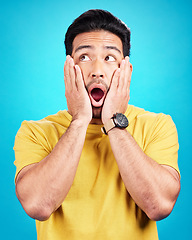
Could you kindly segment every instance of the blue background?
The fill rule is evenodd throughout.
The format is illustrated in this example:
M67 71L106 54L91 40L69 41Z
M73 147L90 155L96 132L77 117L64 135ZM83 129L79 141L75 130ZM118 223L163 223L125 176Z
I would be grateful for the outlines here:
M161 240L176 239L192 239L192 234L190 228L191 217L192 213L190 205L192 196L191 191L191 133L191 97L192 33L192 2L185 0L179 1L173 0L167 1L163 0L149 1L122 1L97 0L95 4L90 1L64 1L58 0L54 1L46 0L22 1L0 0L0 109L1 114L0 123L0 145L1 149L0 153L1 185L0 195L1 215L1 226L0 239L36 239L35 222L26 215L15 195L14 182L15 166L13 165L14 157L13 145L15 136L23 120L37 120L66 108L66 104L63 77L63 66L65 59L65 51L63 43L65 33L67 28L76 17L86 10L93 8L100 8L108 10L121 19L129 26L132 32L131 61L133 65L133 70L130 103L154 112L163 112L171 115L178 129L180 147L179 154L179 165L182 177L181 182L182 186L180 195L173 211L167 219L158 222L159 236Z

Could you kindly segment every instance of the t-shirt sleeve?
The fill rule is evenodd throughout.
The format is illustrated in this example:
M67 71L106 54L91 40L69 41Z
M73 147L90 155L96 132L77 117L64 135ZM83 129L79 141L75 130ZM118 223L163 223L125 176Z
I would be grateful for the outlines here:
M164 165L168 165L174 168L179 172L178 163L178 153L179 147L177 130L175 125L172 119L169 115L162 114L158 114L153 120L148 127L148 129L147 133L145 137L145 142L144 151L147 155L160 164Z
M15 152L15 159L14 163L16 167L16 173L15 177L16 177L20 170L24 167L31 164L39 162L49 154L51 150L45 135L42 130L39 126L34 124L27 121L24 121L21 126L15 138L14 150Z

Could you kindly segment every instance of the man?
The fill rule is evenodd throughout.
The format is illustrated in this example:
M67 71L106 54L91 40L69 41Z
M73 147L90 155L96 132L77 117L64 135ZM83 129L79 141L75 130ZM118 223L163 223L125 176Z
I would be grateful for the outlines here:
M102 10L89 10L76 19L68 29L65 39L67 57L64 67L64 78L68 111L62 111L39 121L24 121L17 134L14 147L16 158L15 163L17 167L16 178L16 194L27 214L36 220L38 239L44 240L55 239L148 239L158 239L156 221L167 217L171 212L178 196L180 188L180 180L177 162L178 141L176 128L170 117L163 114L156 114L128 105L132 66L129 60L130 44L130 32L126 25L110 13Z

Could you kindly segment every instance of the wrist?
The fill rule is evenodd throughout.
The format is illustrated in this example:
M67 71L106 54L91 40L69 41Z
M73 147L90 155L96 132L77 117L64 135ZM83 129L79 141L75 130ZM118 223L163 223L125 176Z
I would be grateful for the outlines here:
M84 128L88 129L87 128L90 122L88 119L81 117L83 118L78 117L80 118L74 118L73 116L71 123L71 125L78 127Z
M110 121L113 115L109 118L104 118L106 119L102 120L103 125L104 125L108 124L106 123Z
M77 113L73 113L72 111L68 110L68 112L71 116L72 118L71 123L74 123L74 125L76 124L80 126L88 126L92 118L92 114L88 114L80 111Z
M104 127L102 129L103 133L105 133L107 135L109 131L113 129L114 128L124 129L128 127L129 123L129 122L127 118L124 114L120 113L115 113L117 114L113 114L113 116L109 119L107 121L107 118L105 124L104 122Z
M106 115L108 116L102 116L102 121L103 125L104 125L111 120L113 116L115 113L116 112L108 114Z

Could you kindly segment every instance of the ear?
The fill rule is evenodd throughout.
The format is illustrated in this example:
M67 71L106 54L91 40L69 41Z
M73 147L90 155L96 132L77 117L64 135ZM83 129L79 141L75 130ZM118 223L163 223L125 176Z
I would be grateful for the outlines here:
M130 64L130 68L132 74L133 68L133 67L131 63Z
M131 79L133 68L132 64L130 62L130 77L129 81L131 82Z
M131 74L132 74L133 68L132 64L130 62L130 57L128 56L124 57L129 59L130 67Z

